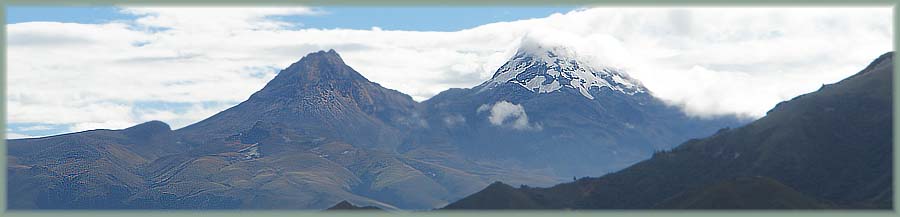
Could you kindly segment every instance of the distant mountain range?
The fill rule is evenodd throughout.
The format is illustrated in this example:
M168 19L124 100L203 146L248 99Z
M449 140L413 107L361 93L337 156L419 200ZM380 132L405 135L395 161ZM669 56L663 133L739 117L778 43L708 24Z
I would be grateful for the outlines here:
M843 171L847 178L834 178L834 188L848 184L849 180L867 180L883 167L851 157L865 149L830 147L838 155L825 157L809 154L818 140L793 140L790 147L777 140L791 136L842 142L854 140L876 142L881 131L868 128L842 131L848 133L871 132L865 136L834 137L827 133L851 115L871 115L883 113L857 114L880 104L855 98L847 103L861 108L833 106L823 109L831 114L855 113L809 124L809 130L779 130L818 116L798 111L775 119L797 99L778 105L768 116L745 127L724 131L722 127L738 127L750 121L731 117L705 119L693 118L655 98L652 92L622 70L593 64L566 48L547 46L527 41L488 81L472 88L447 90L423 102L370 81L346 64L334 50L313 52L281 71L272 81L244 102L182 129L172 130L165 123L154 121L121 130L94 130L40 138L7 140L10 209L29 209L160 208L173 209L325 209L341 202L384 209L501 208L505 207L461 205L486 191L507 192L487 195L483 198L505 198L507 193L520 195L519 207L552 208L648 208L677 194L695 203L665 202L674 207L703 207L702 196L733 186L773 189L793 198L820 199L842 198L851 192L833 192L802 185L804 179L797 176L832 177L823 170L805 170L827 159L840 159L873 167L846 171L834 162L828 169ZM575 183L601 183L588 185L621 187L566 191L556 196L534 196L537 191L556 192L557 187L518 189L494 181L517 185L548 187L576 176L598 176L615 171L604 178L582 179ZM873 200L867 206L882 207L873 194L884 186L872 184L853 196ZM684 154L659 164L649 164L673 153L687 153L692 148L713 151L714 156ZM731 134L745 135L740 140L724 140L734 145L702 145ZM690 182L665 176L684 172L700 178ZM639 177L622 180L627 183L602 184L617 176ZM665 171L643 171L631 174L635 167L658 167ZM733 164L715 160L727 155L740 160ZM660 193L632 194L630 188L637 188ZM834 95L844 91L839 83L820 90L836 89ZM782 204L811 204L806 200L796 199ZM740 175L715 171L742 169ZM560 199L551 205L538 197ZM890 153L890 149L878 149L877 154ZM624 201L610 201L618 193ZM758 144L766 144L764 150L756 151ZM713 147L734 147L720 150Z
M811 209L826 208L849 209L890 209L893 205L892 177L893 75L893 52L881 56L860 72L835 84L824 85L819 90L779 104L764 117L745 126L733 129L724 129L707 138L690 140L669 151L659 151L651 158L620 171L596 178L587 178L546 188L515 187L497 182L479 192L446 206L444 209L719 209Z
M557 176L563 177L599 175L617 170L649 157L652 152L669 149L688 139L706 137L722 127L738 126L747 121L731 117L703 119L689 117L678 108L667 106L638 81L617 69L589 64L574 52L564 47L546 46L526 40L513 57L496 71L491 79L471 89L452 89L443 92L422 103L428 128L419 128L413 140L401 149L426 149L443 148L458 151L463 155L483 159L500 159L530 168L546 168Z

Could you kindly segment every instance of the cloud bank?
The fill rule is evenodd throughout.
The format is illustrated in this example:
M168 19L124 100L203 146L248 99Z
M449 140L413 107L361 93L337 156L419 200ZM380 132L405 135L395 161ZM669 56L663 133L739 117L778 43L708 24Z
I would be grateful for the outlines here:
M328 16L326 10L304 7L290 8L123 8L121 12L139 16L135 19L96 24L33 22L8 24L8 123L63 125L72 131L100 128L123 128L156 118L178 128L200 120L244 100L270 80L280 70L309 52L331 49L338 51L348 64L373 81L408 94L421 101L451 87L470 87L485 81L511 56L524 36L548 43L570 46L596 64L620 68L642 82L655 95L695 116L705 117L730 114L759 118L778 102L815 90L825 83L832 83L855 73L879 55L892 49L891 8L587 8L540 18L488 24L454 32L396 31L373 27L365 30L303 28L301 23L288 23L275 18L279 16Z

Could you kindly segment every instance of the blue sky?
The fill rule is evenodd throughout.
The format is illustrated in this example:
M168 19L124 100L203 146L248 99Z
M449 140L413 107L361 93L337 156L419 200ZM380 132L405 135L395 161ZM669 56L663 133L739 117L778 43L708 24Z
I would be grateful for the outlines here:
M455 31L470 28L489 23L545 17L554 13L564 13L577 8L571 7L555 6L557 7L390 7L315 7L324 14L309 16L293 16L279 17L277 19L301 24L299 28L316 28L331 29L335 28L354 29L369 29L376 26L385 30L434 31ZM7 8L7 24L40 21L87 23L103 23L118 20L129 20L137 17L133 15L121 13L117 7L53 7L31 6L12 6Z

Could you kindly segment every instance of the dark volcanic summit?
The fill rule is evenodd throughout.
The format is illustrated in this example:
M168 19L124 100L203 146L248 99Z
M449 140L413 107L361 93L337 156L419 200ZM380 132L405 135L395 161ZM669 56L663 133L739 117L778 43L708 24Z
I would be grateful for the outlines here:
M261 90L255 93L247 101L178 131L183 134L198 141L205 137L225 136L249 127L258 121L284 124L289 128L306 130L331 137L342 139L357 145L375 148L389 148L401 143L401 129L408 128L417 103L409 96L394 90L388 89L369 81L352 68L346 65L338 54L333 50L311 53L283 70Z

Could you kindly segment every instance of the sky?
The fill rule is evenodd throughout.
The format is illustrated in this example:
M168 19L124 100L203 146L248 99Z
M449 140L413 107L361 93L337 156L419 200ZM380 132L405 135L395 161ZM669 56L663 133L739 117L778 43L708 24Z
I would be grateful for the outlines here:
M162 120L176 129L203 119L247 99L285 67L314 51L335 49L348 64L370 80L412 96L419 102L449 88L469 88L487 80L512 55L521 41L529 38L542 43L567 46L592 63L619 68L644 84L655 96L693 116L704 118L729 114L758 119L777 103L818 89L822 84L834 83L859 71L880 54L892 50L891 7L876 8L694 8L486 7L385 8L381 7L160 8L151 7L7 7L8 59L7 138L26 138L95 129L120 129L151 120Z

